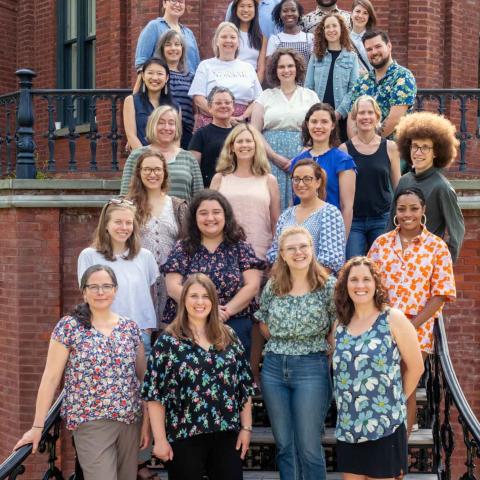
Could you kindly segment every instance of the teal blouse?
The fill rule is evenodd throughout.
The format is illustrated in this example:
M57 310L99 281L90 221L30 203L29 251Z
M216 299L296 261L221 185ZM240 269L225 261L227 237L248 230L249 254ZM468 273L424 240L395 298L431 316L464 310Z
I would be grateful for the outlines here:
M265 352L287 355L304 355L312 353L326 352L330 349L326 338L336 318L336 311L333 296L336 279L330 275L324 287L316 291L298 296L289 295L279 296L275 295L272 290L271 280L268 281L261 296L259 310L254 314L256 319L268 326L271 336L265 347Z

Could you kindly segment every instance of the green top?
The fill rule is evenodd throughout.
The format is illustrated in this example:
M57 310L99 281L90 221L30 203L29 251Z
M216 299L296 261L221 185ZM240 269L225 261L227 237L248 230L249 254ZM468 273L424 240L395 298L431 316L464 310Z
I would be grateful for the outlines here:
M169 195L174 196L189 201L196 193L204 188L201 171L197 161L190 152L180 149L177 155L167 165L168 171ZM141 147L131 152L125 163L122 176L120 194L125 196L128 191L131 178L134 172L138 158L148 147Z
M336 279L330 275L324 288L298 296L289 295L279 296L275 295L272 290L271 280L268 281L261 296L259 310L254 314L257 320L263 322L268 326L271 336L265 347L265 352L287 355L304 355L312 353L326 352L330 349L327 340L327 336L336 318L336 311L333 296Z

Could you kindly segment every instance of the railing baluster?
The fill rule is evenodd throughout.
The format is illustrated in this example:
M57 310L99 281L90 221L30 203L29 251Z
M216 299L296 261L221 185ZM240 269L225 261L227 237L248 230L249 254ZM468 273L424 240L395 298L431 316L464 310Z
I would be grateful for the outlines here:
M68 127L68 139L70 156L69 163L69 171L73 172L77 170L76 159L76 140L79 136L76 132L76 128L74 115L75 107L74 102L74 98L79 98L72 95L67 95L66 100L67 125Z
M111 97L111 131L107 136L111 141L111 149L112 153L111 162L111 167L113 171L119 171L118 162L118 143L122 136L118 133L117 116L117 101L119 97L115 95Z
M96 157L97 147L97 140L102 136L98 134L98 128L96 120L96 103L97 97L96 95L92 95L89 100L88 110L89 112L89 122L90 128L87 137L90 141L90 150L91 154L90 169L92 171L97 171L98 169Z
M14 136L12 136L12 130L11 126L12 112L7 105L6 116L6 132L5 136L6 154L6 174L9 175L12 171L12 147L14 139Z
M48 143L49 157L47 165L47 172L55 172L55 141L57 137L55 133L55 113L56 111L54 103L56 101L54 96L43 96L47 100L48 122L48 134L47 132Z

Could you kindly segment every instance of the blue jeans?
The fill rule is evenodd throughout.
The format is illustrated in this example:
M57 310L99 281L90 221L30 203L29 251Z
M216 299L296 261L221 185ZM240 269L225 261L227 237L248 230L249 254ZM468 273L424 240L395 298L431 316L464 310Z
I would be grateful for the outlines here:
M353 217L351 228L346 247L346 258L347 260L355 256L362 256L366 255L371 246L378 236L384 233L389 216L389 213L376 217Z
M243 346L245 351L245 355L248 362L250 361L251 334L252 326L252 319L248 316L240 316L228 320L227 325L231 327L235 332L239 338Z
M331 380L327 355L320 353L304 355L284 355L267 353L264 359L261 376L262 393L271 424L277 448L277 462L282 480L326 480L326 468L322 440L325 418L331 402L332 394Z

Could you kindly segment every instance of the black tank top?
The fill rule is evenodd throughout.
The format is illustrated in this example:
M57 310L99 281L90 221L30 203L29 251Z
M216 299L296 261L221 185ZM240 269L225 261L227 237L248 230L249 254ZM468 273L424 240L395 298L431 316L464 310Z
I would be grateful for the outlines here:
M353 210L353 216L357 218L366 217L377 217L389 212L392 199L392 194L390 174L391 165L387 150L387 143L386 139L382 139L378 149L375 153L368 155L363 154L358 151L350 140L346 142L348 152L353 158L357 167L356 186Z

